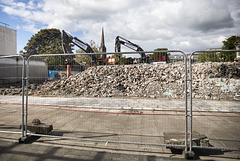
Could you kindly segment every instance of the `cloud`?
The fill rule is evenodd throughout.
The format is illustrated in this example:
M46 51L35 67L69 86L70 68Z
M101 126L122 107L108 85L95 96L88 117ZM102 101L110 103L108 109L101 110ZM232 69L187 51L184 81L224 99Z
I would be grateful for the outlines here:
M233 19L229 10L227 6L227 1L221 0L215 1L203 0L201 1L196 3L196 1L185 1L183 9L184 10L188 12L183 12L183 17L187 17L189 21L188 22L190 26L197 30L199 30L203 32L207 32L213 30L217 30L223 28L229 28L233 27Z
M29 25L22 26L22 29L29 32L34 33L36 33L40 30L38 29L37 29L35 24L27 24Z
M27 24L19 27L25 30L35 33L38 29L45 28L56 28L68 31L72 33L76 33L79 38L86 42L93 40L100 45L101 28L104 27L105 31L105 38L108 50L113 52L114 46L114 40L116 36L120 35L138 44L146 50L153 50L156 48L166 47L170 49L180 49L188 51L202 48L221 47L223 37L239 34L240 16L240 1L236 0L146 0L77 0L45 0L39 1L31 0L28 2L19 2L12 0L2 0L1 5L2 11L13 16L20 17Z

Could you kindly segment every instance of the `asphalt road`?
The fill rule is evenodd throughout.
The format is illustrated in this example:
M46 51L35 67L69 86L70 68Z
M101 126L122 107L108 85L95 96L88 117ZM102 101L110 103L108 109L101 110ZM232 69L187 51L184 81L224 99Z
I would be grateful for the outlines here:
M21 157L29 156L31 160L41 160L41 158L56 160L77 160L130 160L157 160L171 160L184 158L179 154L172 154L170 150L163 146L156 145L164 143L164 132L184 132L185 124L184 101L176 100L132 99L114 98L63 98L41 97L29 97L28 116L28 123L37 118L44 123L53 125L53 130L51 135L70 138L90 139L87 141L45 137L36 138L32 144L17 144L16 142L21 134L0 133L1 147L0 160L21 160ZM206 135L213 147L218 147L240 149L240 119L239 106L238 102L208 101L208 102L200 100L194 104L193 121L193 130ZM0 96L0 131L16 132L20 132L19 126L21 123L21 99L17 96ZM206 150L197 150L196 152L200 159L205 160L236 160L240 158L240 151ZM137 144L123 144L120 142L131 143ZM38 147L44 150L37 150ZM82 158L80 156L87 156Z

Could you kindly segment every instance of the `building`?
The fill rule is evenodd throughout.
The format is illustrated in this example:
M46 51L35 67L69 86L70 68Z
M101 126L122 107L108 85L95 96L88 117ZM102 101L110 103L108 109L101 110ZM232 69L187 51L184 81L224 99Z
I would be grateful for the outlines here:
M22 79L22 75L23 59L19 57L2 57L0 60L0 85L9 85L19 83L21 83ZM0 56L4 56L17 55L17 42L16 44L17 38L17 31L12 29L1 26L0 27ZM31 59L29 62L29 81L32 82L40 82L44 81L49 78L48 77L48 67L45 61Z
M171 63L180 62L184 62L184 56L182 55L169 55L169 62ZM192 62L198 62L198 55L200 54L197 53L193 55L192 56L191 58ZM187 58L187 61L189 61L191 54L186 54Z
M102 31L101 44L99 50L100 53L106 53L106 50L104 38L104 31L102 27ZM102 61L103 60L106 58L106 54L102 54L101 57Z
M220 48L211 48L207 49L207 51L214 51L223 50Z
M237 41L237 43L236 41L234 45L236 46L236 50L240 50L240 41ZM236 52L236 59L239 60L240 60L240 52Z
M0 27L0 50L1 48L0 52L0 56L7 55L16 55L17 53L17 31L12 29L1 26Z

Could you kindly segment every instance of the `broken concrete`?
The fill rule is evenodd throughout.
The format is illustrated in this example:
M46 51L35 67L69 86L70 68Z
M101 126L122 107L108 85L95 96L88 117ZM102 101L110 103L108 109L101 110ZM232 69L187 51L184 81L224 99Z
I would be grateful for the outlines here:
M184 64L166 64L154 65L146 64L124 65L126 66L121 65L99 66L90 68L81 73L74 74L68 78L66 77L66 73L58 73L57 78L39 85L33 84L29 85L28 95L39 96L61 96L74 97L78 96L89 97L130 97L171 98L180 99L185 97L184 91L185 85L184 83L185 79ZM216 63L209 62L207 63L198 63L192 65L192 76L193 98L200 99L207 99L218 100L222 99L229 100L240 100L240 63ZM3 95L17 95L21 94L21 88L2 88L0 92Z

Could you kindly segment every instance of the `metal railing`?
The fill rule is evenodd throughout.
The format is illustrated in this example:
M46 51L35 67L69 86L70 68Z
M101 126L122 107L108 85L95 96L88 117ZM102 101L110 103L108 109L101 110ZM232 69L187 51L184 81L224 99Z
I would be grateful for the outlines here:
M163 53L174 54L176 53L183 56L183 61L181 62L183 69L182 73L184 76L180 78L179 82L184 82L183 85L182 89L183 89L180 94L185 103L185 110L184 108L185 113L184 118L185 116L185 122L183 125L185 126L184 130L182 130L185 134L185 145L175 145L160 143L139 143L131 141L125 141L107 140L87 139L86 139L79 137L75 137L71 136L67 137L63 136L43 135L37 134L38 137L39 136L43 136L56 137L66 139L71 139L75 138L77 140L84 140L98 142L107 142L129 144L150 145L166 146L171 147L180 147L185 148L186 151L187 149L188 143L187 139L188 135L187 136L188 130L188 126L187 128L188 123L187 116L188 116L187 111L187 64L187 58L184 52L177 50L170 50L168 51L145 51L143 52L147 54L150 53ZM28 95L30 89L29 89L29 80L30 82L32 78L33 77L29 76L29 63L27 63L27 83L26 85L28 88L26 91L26 106L26 120L28 119L29 113L29 99L30 99ZM46 60L51 57L66 57L66 55L67 54L48 54L46 55L32 55L28 58L27 62L28 62L33 58L37 57L46 58ZM68 54L67 56L87 56L92 54L88 54L84 53L82 54ZM132 54L136 54L136 52L122 52L117 54L127 55L131 56ZM167 93L164 95L167 97L172 97L168 94L169 90L167 89L163 92ZM110 70L111 67L115 67L114 65L108 64ZM105 53L108 55L112 55L117 53ZM31 133L25 134L27 135L37 135L35 134ZM115 63L117 64L116 69L119 67L119 63ZM143 97L144 97L144 93L142 96L139 93L138 96ZM129 114L129 112L124 111L124 113ZM27 126L27 121L25 124L26 128ZM95 53L96 56L100 53ZM170 91L170 93L173 92L173 93L176 91ZM123 87L117 87L120 89ZM156 66L154 65L149 65L152 66ZM165 64L166 66L169 64ZM164 79L168 79L166 78L164 77ZM61 66L63 66L62 63ZM102 66L103 65L99 66L102 67ZM138 67L141 68L141 66ZM131 111L131 110L132 109L128 110Z
M129 86L125 86L120 83L114 86L119 92L114 94L103 94L99 92L94 96L88 93L83 92L79 94L80 91L75 92L75 95L69 95L70 99L61 97L60 100L47 102L51 99L36 97L37 94L48 96L48 93L41 94L44 85L48 86L47 82L64 82L66 86L71 83L65 75L58 75L58 78L51 79L46 76L47 69L67 70L67 66L65 62L66 57L86 57L90 55L99 55L103 53L59 54L32 55L27 58L23 56L1 56L0 59L12 58L14 57L22 60L21 69L21 86L22 90L21 99L21 132L12 130L12 131L1 130L0 133L4 133L21 134L22 139L31 136L38 136L71 140L87 141L108 143L129 144L141 145L164 146L172 148L184 148L185 152L191 152L195 149L210 149L221 150L240 151L236 146L231 147L227 144L220 147L216 140L215 142L217 146L196 146L193 140L193 130L204 132L211 141L213 136L206 130L207 125L198 125L193 123L193 119L198 122L203 121L193 113L195 112L194 106L198 99L224 100L238 97L239 94L235 91L240 87L233 87L220 80L225 78L224 74L229 74L229 72L223 71L228 68L227 61L233 61L235 52L239 52L239 50L195 51L188 57L184 52L177 50L169 50L167 51L144 51L145 54L151 54L158 53L163 54L167 53L169 57L167 64L156 62L148 62L147 66L158 73L170 67L183 70L177 73L178 77L170 80L164 72L161 76L152 76L148 83L137 85L145 86L143 90L139 88L135 95L124 93ZM64 109L69 115L75 113L82 114L82 112L99 111L95 114L127 114L139 118L143 115L154 115L153 111L162 111L158 106L152 108L153 114L144 113L150 109L125 107L122 105L118 107L111 105L116 112L109 112L110 106L102 108L99 112L100 107L92 105L89 110L88 104L84 104L84 100L77 101L75 97L85 97L89 95L93 97L109 98L115 96L120 97L125 96L129 96L142 98L147 97L159 98L164 97L172 99L180 99L184 103L183 114L171 114L155 113L157 115L161 115L163 120L169 124L174 117L179 117L184 123L177 127L184 133L184 145L168 144L162 142L138 142L130 140L96 139L87 138L82 135L77 136L73 135L62 136L51 134L37 134L28 131L28 124L30 120L36 117L40 117L45 121L58 125L56 130L62 130L73 131L73 129L65 127L65 130L60 123L62 120L67 126L72 121L76 123L80 120L65 118L62 114ZM125 58L121 61L116 57L117 62L113 65L112 62L96 63L92 69L99 69L104 67L108 67L108 72L119 69L124 66L130 71L131 66L135 66L135 68L142 68L145 66L138 63L137 58L135 62ZM166 81L168 85L158 91L154 91L148 95L144 93L146 89L154 81L161 83ZM80 68L77 64L77 69L75 74L79 76L73 80L79 78L81 73L85 74L82 69L87 69L92 66L81 63L85 65ZM118 76L109 73L105 73L105 80L114 83L113 78ZM132 55L142 53L140 52L122 52L117 54L131 57ZM212 92L216 87L217 92L223 90L227 91L226 95L221 94L217 95ZM239 73L230 73L231 77L233 81L238 80ZM206 80L210 80L210 84L216 85L210 87L207 92ZM52 96L55 88L61 88L57 85L48 90ZM42 64L32 62L37 58L41 58ZM66 96L66 93L59 93L55 92L54 96ZM57 118L47 118L52 111ZM198 69L205 64L209 65L208 69ZM205 118L215 117L214 113L210 115L204 115ZM222 115L216 115L218 117L228 117L227 112ZM188 83L189 81L189 102L190 107L188 107ZM89 122L97 123L97 119L90 119ZM199 87L200 83L204 84L200 92ZM174 129L169 128L164 130L174 132ZM116 53L106 53L107 55L112 56ZM183 82L179 87L176 81ZM189 60L189 74L188 71L187 60ZM195 76L196 72L203 77ZM96 128L98 133L104 132ZM176 72L168 70L169 74ZM139 75L135 79L142 79ZM75 100L75 104L68 100ZM107 132L109 134L116 134L116 129L115 133ZM61 106L61 101L66 103ZM88 129L92 132L97 132L93 130ZM158 67L165 66L164 69ZM238 117L235 113L233 117ZM44 74L35 74L37 73L46 73ZM35 100L39 98L39 102ZM0 70L3 71L3 66ZM201 73L204 70L205 74ZM225 139L228 137L224 135ZM83 104L81 107L79 104ZM162 106L166 106L164 103ZM146 134L145 136L151 136ZM157 68L152 68L154 66ZM220 71L215 71L217 69Z
M8 123L6 124L4 123L2 128L5 129L7 129L4 127L8 126L18 118L21 118L21 125L24 126L24 119L25 113L24 108L25 98L24 94L25 86L25 59L23 56L19 55L11 55L7 56L0 56L0 84L3 88L6 87L7 87L13 84L17 84L21 83L21 92L22 98L21 96L22 101L21 106L21 116L15 115L12 116L12 113L8 113L9 115L2 116L1 119L7 119L4 117L12 117L6 121L8 121ZM11 129L11 127L9 131L1 130L0 133L22 134L23 137L24 135L24 129L22 128L21 131L21 132L15 129ZM1 101L1 103L6 103L3 101ZM3 122L7 120L2 120Z
M204 128L208 129L210 128L206 126L204 127L200 127L200 128L193 124L193 120L194 102L198 99L197 97L195 101L193 93L194 95L193 83L194 81L198 81L195 75L195 78L193 78L193 66L199 64L201 64L198 66L202 66L205 64L209 64L209 66L206 66L207 69L194 69L197 70L208 70L205 74L207 79L214 79L218 78L222 79L226 78L227 79L233 78L237 80L239 80L240 75L239 74L239 66L237 66L240 62L233 62L236 61L240 61L238 60L233 60L237 58L235 58L236 52L240 52L240 50L209 50L205 51L195 51L190 55L189 62L189 71L190 93L190 113L189 115L190 119L189 136L190 138L189 151L192 151L193 147L195 149L212 149L216 150L235 151L240 151L240 149L236 147L227 147L230 145L223 144L225 147L214 147L214 146L210 144L210 146L199 146L193 145L193 139L192 135L193 131L193 128L197 129ZM212 86L209 94L208 99L211 99L225 102L230 100L230 101L235 99L230 95L230 97L226 96L227 97L216 95L214 92L214 88L218 88L218 90L222 90L223 87L220 87L224 80L214 80L211 82L214 82ZM233 117L228 115L227 114L227 110L225 115L220 115L209 115L209 117L213 118L214 117ZM230 75L227 70L226 72L227 69L233 67L231 66L236 66L235 73L234 77L231 72L234 72L230 70ZM194 62L192 58L194 56L197 55L198 57L198 63ZM230 135L226 136L228 132L224 131L224 128L222 132L220 129L220 133L224 133L224 137L230 137L228 136ZM235 87L237 88L233 91L230 92L232 93L238 93L239 87ZM208 135L208 137L218 137L214 136ZM214 71L217 67L219 71ZM208 116L203 116L207 119ZM229 113L230 109L227 109ZM235 115L233 116L237 117L239 116ZM217 74L220 72L222 74ZM226 110L226 109L225 108L223 112ZM205 81L207 80L202 80ZM206 91L206 86L205 89Z

